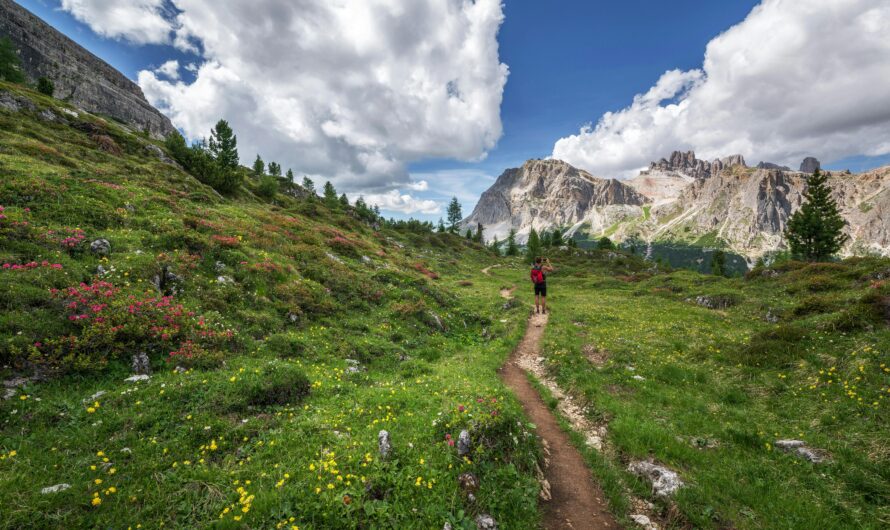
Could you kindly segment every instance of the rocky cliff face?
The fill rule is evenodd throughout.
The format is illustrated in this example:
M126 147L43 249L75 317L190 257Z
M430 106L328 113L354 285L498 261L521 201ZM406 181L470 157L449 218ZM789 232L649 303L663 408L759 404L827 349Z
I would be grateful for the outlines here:
M141 89L115 69L23 8L10 0L0 0L0 36L8 36L17 49L21 58L26 76L32 81L44 76L52 80L56 89L55 96L94 114L103 114L130 125L137 130L145 130L155 137L163 136L175 130L170 120L147 102Z
M626 181L599 179L558 160L530 160L522 168L507 170L482 197L467 222L484 224L488 240L496 235L500 239L514 227L523 241L532 227L540 231L558 227L586 233L591 239L606 235L617 241L632 237L652 241L669 241L702 246L722 245L753 260L767 252L783 249L783 233L789 218L802 203L808 174L762 164L760 168L747 168L740 156L707 162L696 159L694 153L675 152L670 158L655 162L638 176ZM845 254L881 253L890 255L890 166L858 175L842 172L829 172L829 182L847 224L845 231L851 238L843 250Z
M517 230L519 242L525 241L531 228L541 230L556 227L576 227L587 222L599 226L613 217L624 217L625 211L629 209L637 215L646 198L632 188L615 179L599 179L560 160L530 160L520 168L507 169L483 195L472 213L462 224L473 227L480 222L485 228L485 237L490 240L495 236L502 240L512 228Z

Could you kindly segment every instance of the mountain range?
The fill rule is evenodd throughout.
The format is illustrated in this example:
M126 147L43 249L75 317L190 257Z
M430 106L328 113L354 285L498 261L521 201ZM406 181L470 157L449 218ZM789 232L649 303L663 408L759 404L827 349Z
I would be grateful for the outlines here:
M674 151L669 157L653 162L636 177L625 180L599 178L558 159L529 160L521 167L506 170L482 196L472 213L464 222L465 226L483 225L487 240L506 238L511 229L516 230L518 242L525 242L532 227L538 231L562 228L577 239L597 239L604 236L620 242L632 239L706 247L722 247L752 260L784 248L782 235L789 217L802 203L808 175L820 166L815 158L806 158L797 172L765 161L751 168L739 154L708 162L697 158L693 152ZM830 185L847 225L845 229L850 238L843 250L844 255L890 254L890 170L889 166L858 174L842 171L828 171Z

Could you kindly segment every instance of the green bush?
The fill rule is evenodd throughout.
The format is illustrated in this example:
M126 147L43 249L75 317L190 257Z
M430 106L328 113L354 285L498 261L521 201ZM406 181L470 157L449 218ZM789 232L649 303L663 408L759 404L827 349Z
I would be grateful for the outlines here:
M772 329L758 333L751 338L748 344L742 347L739 353L739 359L742 363L752 366L767 366L772 367L787 366L800 358L804 350L800 343L806 335L805 331L798 327L787 325L780 325Z
M289 405L296 404L308 395L310 391L310 383L306 375L296 367L277 365L263 370L258 378L254 379L245 389L246 404L251 406L260 407L279 405Z
M299 357L306 351L307 341L300 335L289 332L287 333L278 333L270 335L266 338L264 346L265 349L279 357L286 358Z
M52 81L45 77L39 77L37 84L37 91L47 96L52 97L55 89L54 84Z

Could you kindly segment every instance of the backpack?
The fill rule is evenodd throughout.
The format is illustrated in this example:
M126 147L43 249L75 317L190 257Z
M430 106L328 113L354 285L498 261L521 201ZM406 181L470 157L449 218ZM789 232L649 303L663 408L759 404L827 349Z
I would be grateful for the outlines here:
M542 269L537 267L533 267L530 274L532 282L536 284L543 283L545 282L545 277Z

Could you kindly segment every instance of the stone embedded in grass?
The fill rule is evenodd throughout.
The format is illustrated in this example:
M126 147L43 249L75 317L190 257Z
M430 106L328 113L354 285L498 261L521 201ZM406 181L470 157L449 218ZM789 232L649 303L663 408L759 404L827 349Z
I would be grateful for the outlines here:
M637 461L631 463L628 467L628 471L638 476L644 477L651 482L653 491L656 496L665 497L671 496L684 484L677 473L663 466L656 464L651 461Z
M468 495L475 493L479 488L479 480L472 472L464 472L458 476L458 483L462 492Z
M391 443L390 436L389 432L385 430L381 430L378 434L378 447L381 458L385 460L389 457L392 449Z
M150 379L150 376L146 374L136 374L125 379L125 382L131 382L146 381Z
M102 390L100 390L89 397L84 399L83 402L84 403L94 402L107 393L106 391Z
M41 488L41 494L52 494L67 490L71 488L71 485L66 483L61 483L52 486Z
M699 306L714 310L721 309L726 309L737 304L738 300L736 296L729 294L724 294L722 295L704 296L704 295L696 297L694 302Z
M345 359L348 365L344 372L346 374L352 374L361 373L362 369L359 361L352 359Z
M770 308L767 312L764 318L766 322L776 324L774 323L778 323L780 319L778 315Z
M459 435L457 447L458 449L458 455L462 457L470 453L471 445L470 436L467 430L462 430Z
M90 245L90 249L94 254L101 255L108 255L111 250L111 246L110 242L106 239L95 239Z
M498 530L498 524L491 515L485 514L478 514L475 519L475 523L478 530Z
M640 375L636 375L632 376L632 379L639 381L645 381L645 377L644 377Z
M774 446L786 452L793 452L800 457L805 459L813 463L823 463L826 459L826 455L821 450L810 448L804 441L798 440L779 440L774 443Z
M658 526L652 523L652 522L648 516L641 514L634 514L630 516L633 521L646 530L657 530Z
M150 375L152 372L150 360L145 352L138 352L132 356L131 367L134 374L141 375Z

